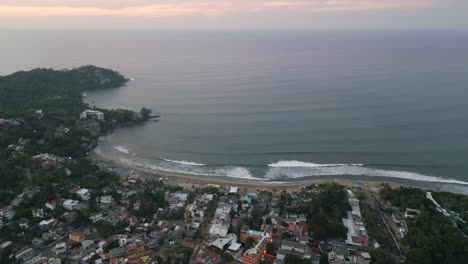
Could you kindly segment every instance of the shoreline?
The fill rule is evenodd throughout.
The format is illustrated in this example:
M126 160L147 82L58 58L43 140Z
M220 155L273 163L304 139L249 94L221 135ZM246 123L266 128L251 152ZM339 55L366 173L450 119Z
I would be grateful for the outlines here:
M272 191L276 190L297 191L308 185L330 183L334 182L341 185L351 188L356 184L360 184L360 188L376 192L380 189L381 184L389 184L392 188L405 187L414 187L409 185L383 180L369 181L371 180L353 180L336 177L324 179L322 178L301 180L289 182L268 182L251 179L233 178L225 178L210 176L206 176L178 173L132 165L110 158L98 153L94 150L88 157L94 159L99 166L112 170L130 170L127 176L121 173L117 173L124 179L144 179L161 180L167 184L179 186L186 188L214 185L227 186L236 186L247 191L254 190L267 190Z

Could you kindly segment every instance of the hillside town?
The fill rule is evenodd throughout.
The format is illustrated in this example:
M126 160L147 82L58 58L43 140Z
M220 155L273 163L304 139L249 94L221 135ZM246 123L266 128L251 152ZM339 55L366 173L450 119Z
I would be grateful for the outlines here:
M226 263L268 264L323 263L343 264L392 263L463 263L468 255L468 196L449 193L434 192L389 184L335 181L331 180L320 183L295 184L293 188L264 183L226 181L221 184L209 179L198 177L191 183L188 177L180 177L177 181L162 173L149 173L115 164L108 166L88 154L96 147L99 137L121 125L138 125L153 119L150 109L143 108L139 113L126 110L109 110L93 108L82 102L82 92L89 89L105 89L122 86L128 80L115 72L90 65L69 71L59 71L40 69L0 78L5 81L0 84L0 137L0 263L39 264L77 263L81 264ZM47 80L38 99L22 96L35 89L36 82L28 80Z
M154 180L127 177L101 188L85 188L72 184L52 185L53 192L39 188L31 188L19 194L10 204L0 209L1 234L0 239L1 263L48 264L72 263L110 264L125 263L133 264L154 263L245 263L249 264L268 263L281 264L286 263L374 263L371 254L381 249L396 260L404 260L403 251L408 250L402 241L408 231L407 221L411 221L421 213L418 209L406 208L402 210L381 199L378 194L363 189L356 183L351 189L334 183L322 185L310 185L292 193L279 190L272 192L260 189L253 191L235 186L194 186L190 190L165 184L164 179ZM386 248L373 236L368 228L374 220L368 212L373 207L376 214L382 212L379 232L388 232L396 244ZM334 216L323 211L323 198L334 202L337 210L345 209L339 222L335 221ZM317 215L323 213L330 223L323 223Z

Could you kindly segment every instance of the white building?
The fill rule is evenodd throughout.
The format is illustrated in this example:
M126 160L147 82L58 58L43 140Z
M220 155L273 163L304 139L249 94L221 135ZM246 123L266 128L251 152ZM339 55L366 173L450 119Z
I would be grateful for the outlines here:
M229 194L237 194L239 189L239 187L231 186L229 192Z
M45 207L53 211L54 209L55 211L56 205L57 204L55 200L51 200L53 201L49 201L45 203Z
M15 216L15 211L12 206L6 206L2 208L0 208L0 218L4 218L2 219L9 221Z
M215 236L219 237L224 238L228 235L229 225L227 224L216 223L211 225L209 231L210 236Z
M48 263L49 264L61 264L61 259L59 258L49 258Z
M51 226L55 221L54 219L50 219L48 220L43 220L38 224L40 229L45 230L49 229Z
M101 204L111 204L113 201L113 197L111 196L101 196L100 201Z
M89 218L93 223L95 223L103 219L103 214L101 213L94 213L90 215Z
M75 193L83 200L85 200L85 201L90 199L90 193L88 189L81 189Z
M54 253L57 255L63 255L65 254L67 250L67 246L65 242L61 242L63 243L59 243L55 245L54 249Z
M103 112L88 109L88 110L83 111L80 115L81 120L82 119L86 119L90 118L100 120L104 120L104 113L101 113Z
M79 202L75 200L68 199L63 202L63 207L68 210L71 211L75 210L77 207Z
M42 208L34 208L36 209L32 209L32 216L35 218L43 218L44 216L44 212Z
M347 190L348 194L348 201L353 211L347 211L347 218L342 219L344 225L347 229L347 235L346 244L350 245L367 247L369 240L362 217L360 209L359 201L351 190Z

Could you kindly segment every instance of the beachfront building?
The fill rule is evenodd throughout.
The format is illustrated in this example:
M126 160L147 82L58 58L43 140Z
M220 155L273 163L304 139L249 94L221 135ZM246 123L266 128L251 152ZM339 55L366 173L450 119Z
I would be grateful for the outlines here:
M95 119L103 121L104 119L104 113L98 111L87 109L80 114L80 118L83 119Z
M348 196L348 201L352 209L352 210L347 212L347 218L342 219L344 225L347 229L347 236L346 241L345 239L346 244L355 246L364 247L368 247L369 239L367 232L365 228L363 220L360 209L359 201L351 190L347 190Z

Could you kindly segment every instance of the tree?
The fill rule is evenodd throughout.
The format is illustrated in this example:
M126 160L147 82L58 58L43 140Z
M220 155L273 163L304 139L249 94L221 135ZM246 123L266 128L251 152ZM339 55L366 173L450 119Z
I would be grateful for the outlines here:
M250 237L249 236L246 240L246 248L248 249L253 248L256 244L256 240L254 238Z
M266 252L271 255L275 255L276 251L276 245L273 243L269 243L266 248Z
M94 227L95 227L97 232L100 237L105 238L106 238L112 235L114 231L114 227L109 223L101 220L96 223Z
M379 264L396 264L397 262L395 258L390 252L385 249L382 248L378 248L370 251L371 259L372 263Z
M308 264L311 262L309 261L301 258L301 257L291 254L287 254L283 263L284 264Z
M320 256L320 262L318 263L323 264L329 264L328 258L328 254L326 253L322 253Z

